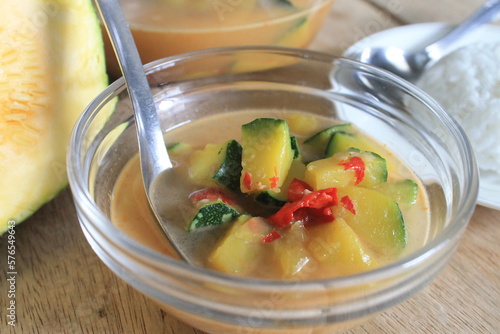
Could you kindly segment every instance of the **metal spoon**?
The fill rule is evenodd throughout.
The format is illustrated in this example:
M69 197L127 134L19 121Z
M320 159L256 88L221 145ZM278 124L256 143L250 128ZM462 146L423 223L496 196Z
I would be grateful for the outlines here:
M461 37L481 25L494 19L496 15L500 10L500 0L490 0L464 21L458 25L437 41L420 50L411 52L395 47L379 47L375 46L363 48L360 53L352 55L347 54L346 56L387 70L411 82L417 81L427 67L442 57L451 45Z
M201 233L192 237L184 226L173 224L171 220L165 218L169 214L165 200L164 194L172 189L173 185L178 179L175 175L175 170L167 152L155 104L137 48L118 0L96 0L95 2L109 35L122 70L133 107L137 128L141 169L145 189L151 207L163 231L169 239L171 244L180 257L190 264L201 264L204 254L198 251L196 245L205 240L193 240L197 238L209 238L216 240L215 236L208 233Z

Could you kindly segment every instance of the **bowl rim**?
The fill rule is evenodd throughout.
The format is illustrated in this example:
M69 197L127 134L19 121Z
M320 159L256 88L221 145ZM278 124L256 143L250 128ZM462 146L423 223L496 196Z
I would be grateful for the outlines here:
M350 59L316 51L284 47L262 46L239 46L207 49L164 58L149 63L143 66L147 75L175 65L178 61L184 62L203 57L220 55L226 53L271 53L306 60L336 62L368 72L389 81L422 100L447 126L458 142L457 146L461 148L461 153L467 160L463 162L464 173L469 179L464 190L468 195L464 196L453 213L455 224L447 223L439 234L418 250L384 266L368 271L352 275L323 279L300 281L286 281L241 277L225 274L201 267L196 267L153 250L133 239L118 228L98 209L87 187L88 173L84 173L81 162L83 157L82 150L83 139L89 124L99 111L98 107L127 88L122 77L113 82L90 103L81 114L72 132L67 160L68 177L76 206L85 209L93 224L109 241L123 249L133 253L145 263L168 272L226 286L241 287L259 291L296 290L299 284L301 291L314 291L321 287L348 287L391 277L414 268L441 249L449 246L456 238L460 238L469 221L476 203L478 191L478 173L472 148L465 133L460 126L434 99L414 85L384 70Z

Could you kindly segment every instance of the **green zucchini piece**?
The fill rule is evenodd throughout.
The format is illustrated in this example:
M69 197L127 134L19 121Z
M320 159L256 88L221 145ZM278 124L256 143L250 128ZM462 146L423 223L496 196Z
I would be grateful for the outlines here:
M292 163L286 178L283 184L280 188L279 192L272 190L266 190L260 193L255 199L258 203L275 208L279 208L289 201L288 200L287 195L289 186L295 178L303 180L305 175L306 170L306 166L300 160L294 159Z
M219 225L230 222L241 215L236 209L220 200L216 200L218 201L208 203L201 206L195 216L191 221L188 228L189 232L203 227Z
M299 159L301 158L301 154L300 149L297 140L297 138L293 136L289 139L291 139L291 147L293 151L293 159Z
M333 134L339 131L348 132L352 130L352 123L346 123L344 124L338 124L330 127L318 132L306 140L305 139L304 143L312 148L317 155L323 156L327 146Z
M277 40L276 45L281 46L289 46L296 45L299 41L303 40L305 35L309 35L310 23L307 17L301 17L295 22L291 25L289 30L282 36Z
M282 193L277 193L271 190L267 190L258 194L255 199L258 202L266 206L272 207L279 208L286 204L288 202L285 197L284 199Z
M418 186L416 182L410 179L399 180L385 183L375 186L374 189L392 198L401 205L412 205L416 202L418 194Z
M194 183L208 187L216 185L222 185L233 191L239 191L239 180L241 173L241 146L236 140L230 140L221 144L207 144L203 149L195 151L191 154L189 164L189 176Z
M224 186L228 189L236 192L240 192L240 180L242 168L241 164L242 156L242 148L240 144L235 140L230 140L227 144L224 150L219 153L219 155L223 155L223 159L221 164L219 168L212 177L221 185Z
M289 0L276 0L276 3L279 5L291 7L295 7L295 5Z
M325 157L330 157L337 153L344 151L349 148L354 147L360 150L360 146L358 141L359 137L357 135L343 131L338 132L334 133L327 144L325 151Z
M350 186L338 189L338 197L341 203L343 203L342 197L347 196L353 205L354 213L341 205L334 207L334 216L345 220L364 242L368 243L373 251L382 256L393 256L398 254L405 248L407 240L405 223L399 206L395 200L375 190L356 186Z
M187 154L191 152L193 148L190 144L182 142L176 142L167 146L167 150L169 154L171 154L175 156L178 156Z
M281 6L295 7L295 5L289 0L276 0L276 3Z
M376 146L369 142L364 138L356 134L343 131L338 131L333 134L328 143L325 152L325 157L329 157L339 152L342 152L352 147L361 150L366 151L377 152Z
M332 269L340 275L347 275L357 273L371 269L377 266L377 262L371 251L349 225L342 218L337 218L334 222L326 224L318 224L308 228L308 248L316 260Z
M290 167L293 160L294 152L291 145L291 138L288 124L283 119L269 118L259 118L242 126L242 137L241 141L242 151L242 169L240 181L240 188L243 193L254 193L279 187L283 184Z
M364 179L357 185L365 187L373 187L382 184L386 182L388 178L388 172L386 160L378 154L373 152L365 151L360 150L355 148L350 148L343 152L338 155L341 157L346 155L349 157L355 156L361 158L365 165L365 174Z

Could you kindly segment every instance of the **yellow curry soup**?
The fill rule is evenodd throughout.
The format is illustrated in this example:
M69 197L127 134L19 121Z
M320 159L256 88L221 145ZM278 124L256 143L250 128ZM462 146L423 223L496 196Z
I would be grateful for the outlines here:
M427 198L424 188L414 174L381 144L374 141L359 131L354 124L344 124L309 114L260 110L252 110L208 117L182 126L166 133L166 142L180 178L179 189L173 189L165 200L171 205L169 219L181 220L190 233L201 233L212 224L225 224L229 226L214 249L207 249L206 267L232 275L270 279L316 279L342 276L365 271L387 264L421 247L428 239L430 225ZM167 242L157 229L143 190L138 158L134 157L125 167L115 186L112 203L112 221L121 229L138 241L160 252L168 254ZM225 160L238 146L241 150L237 175L219 175ZM273 168L262 168L270 164Z

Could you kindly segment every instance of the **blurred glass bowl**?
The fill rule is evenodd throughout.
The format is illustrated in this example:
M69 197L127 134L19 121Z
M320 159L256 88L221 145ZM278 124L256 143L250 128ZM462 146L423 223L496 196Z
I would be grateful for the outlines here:
M478 189L477 170L469 142L460 127L432 99L412 85L388 73L357 62L319 53L297 49L260 47L256 48L229 48L196 52L157 61L145 66L164 130L217 113L229 113L248 109L291 110L316 114L355 124L364 132L383 143L413 169L426 188L430 199L431 235L429 242L421 249L387 266L361 274L326 280L298 282L265 281L232 277L194 267L154 251L128 237L110 221L110 200L117 177L129 159L137 153L135 126L129 99L123 80L117 80L88 106L74 129L68 156L68 174L81 226L91 246L106 265L129 284L184 322L210 333L333 333L345 330L410 297L430 282L448 262L454 251L475 207Z
M208 1L192 0L119 0L122 6L143 62L147 63L165 57L207 48L252 45L268 45L303 48L309 45L323 23L334 0L212 0ZM121 74L108 35L104 33L104 38L108 70L112 78L118 78Z

